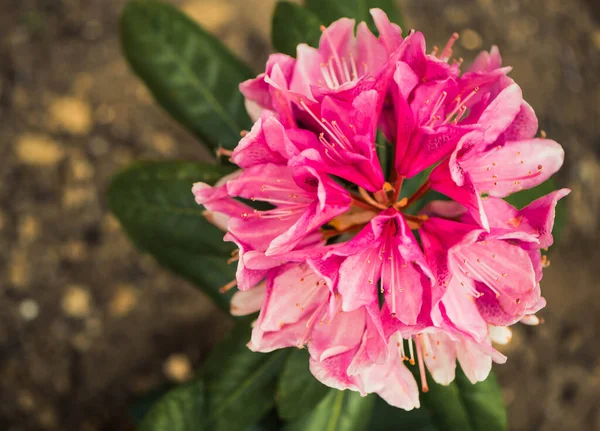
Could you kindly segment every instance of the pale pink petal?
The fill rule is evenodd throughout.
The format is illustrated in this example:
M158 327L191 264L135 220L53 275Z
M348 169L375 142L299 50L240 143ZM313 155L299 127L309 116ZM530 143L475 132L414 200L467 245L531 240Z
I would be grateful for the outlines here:
M407 410L420 407L418 386L412 374L402 362L397 346L397 342L402 342L401 338L394 337L390 339L388 350L388 359L384 364L378 365L376 364L368 368L363 372L362 377L365 392L370 393L375 392L389 404L393 406Z
M504 197L521 190L533 187L545 181L561 167L564 159L564 151L560 145L552 140L542 139L507 142L504 146L495 147L477 156L461 162L463 169L470 174L474 183L479 191L487 193L491 196Z
M355 20L347 18L340 18L329 25L323 32L320 39L318 51L320 52L322 62L325 63L332 59L336 68L336 72L341 75L342 71L334 59L344 57L349 53L353 52L355 43L354 34Z
M478 122L483 128L484 140L484 144L490 144L496 141L497 137L507 130L519 112L522 104L522 91L518 85L514 84L504 89L488 106L479 118Z
M356 349L334 356L322 361L310 357L309 366L311 372L315 378L325 385L332 388L340 390L346 390L361 391L362 386L360 380L355 376L349 376L346 372L356 350Z
M441 301L441 306L450 322L455 328L468 335L478 342L485 340L488 334L488 326L484 319L480 316L473 296L464 285L470 281L455 276L452 279Z
M287 136L283 127L280 122L275 119L274 114L267 111L261 115L261 118L255 123L250 131L242 138L232 154L232 161L240 167L247 168L254 166L258 164L271 163L281 165L285 165L288 158L287 150L292 147L292 144Z
M464 339L457 348L457 357L462 369L470 382L474 384L485 380L488 376L491 370L492 364L492 358L487 354L475 343L466 339Z
M456 342L449 339L441 330L435 333L423 335L429 338L428 339L431 348L431 352L425 355L424 361L432 377L438 384L447 385L451 383L455 378L456 362Z
M486 284L491 291L483 292L483 297L492 296L498 300L499 305L506 313L516 316L522 314L533 302L537 302L535 272L527 252L517 245L512 245L505 241L499 240L485 240L453 249L450 253L452 257L450 264L454 273L462 274L474 280Z
M311 85L324 79L321 73L321 69L322 59L317 49L311 47L306 44L299 44L297 47L297 59L290 85L290 90L307 98L312 99Z
M390 23L390 22L385 12L377 8L373 8L369 10L371 15L372 16L379 33L379 37L390 54L400 47L403 40L401 35L403 30L396 24Z
M311 313L322 304L326 302L329 295L329 290L324 281L306 265L290 265L271 278L266 287L266 297L257 326L264 331L278 331L286 325L297 322L305 316Z
M520 211L518 217L522 217L519 224L514 227L534 233L539 237L539 248L549 248L553 243L552 230L554 225L555 217L555 212L558 201L569 194L571 190L563 188L542 197L532 202Z
M258 312L261 308L265 297L266 283L262 282L250 290L242 291L238 291L232 296L230 304L230 313L234 316L243 316Z
M490 337L492 342L497 344L504 345L508 344L512 339L512 332L509 327L503 326L496 326L490 325L489 329Z
M455 183L451 176L448 162L443 162L431 172L429 179L432 189L437 191L451 198L465 207L469 212L477 224L489 231L489 223L488 218L484 209L479 191L476 189L470 174L466 172L463 175L463 185L460 186Z
M364 68L368 71L377 71L384 65L388 58L389 54L384 44L376 37L372 34L365 22L361 22L357 28L357 42L356 46L357 56L354 60L358 71L359 67ZM350 73L352 73L352 69L350 66Z
M351 312L344 312L338 313L330 319L321 319L315 323L308 346L311 356L320 361L322 361L333 356L353 350L356 352L361 342L366 323L366 317L364 307Z
M513 141L533 138L537 132L539 127L536 115L532 107L527 102L523 101L522 102L519 112L507 130L503 134L501 137L504 141Z

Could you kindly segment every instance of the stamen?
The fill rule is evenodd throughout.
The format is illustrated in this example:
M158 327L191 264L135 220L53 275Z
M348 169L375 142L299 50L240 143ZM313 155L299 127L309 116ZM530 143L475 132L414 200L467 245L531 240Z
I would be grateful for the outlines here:
M341 141L337 134L327 126L332 124L324 119L319 120L316 116L308 107L304 101L300 99L299 103L314 120L328 133L332 140L343 148L347 150L347 149ZM341 135L344 136L346 143L350 146L350 142L340 130ZM341 155L338 152L338 156L343 159ZM333 145L330 146L333 147Z
M237 286L237 280L235 279L224 285L219 288L219 292L223 294L227 292L236 286Z
M479 92L479 87L475 87L469 94L461 103L460 96L457 97L457 104L455 108L448 114L443 124L442 125L446 124L451 120L453 116L459 112L464 106L466 111L466 103ZM461 117L456 117L459 118Z
M321 25L320 29L323 33L332 53L332 57L335 61L339 72L342 73L342 67L340 59L338 54L333 43L329 34L330 33L326 31L326 27L322 26ZM331 74L334 75L336 74Z
M412 365L416 364L415 363L414 356L413 345L412 336L408 338L409 351L410 357L409 363Z
M352 53L349 53L350 64L351 64L353 80L357 79L358 77L358 73L356 63Z
M331 77L327 68L327 64L322 63L321 65L321 69L322 75L325 80L326 84L330 89L334 89L335 88Z
M217 157L223 157L221 156L231 157L233 152L230 150L224 149L226 148L219 147L216 152Z
M447 62L451 56L452 54L452 47L456 41L459 37L458 33L454 32L449 39L440 56L440 60Z
M422 345L422 339L420 335L417 338L417 355L419 366L419 370L421 381L422 391L426 393L429 391L426 376L424 365L422 348L421 343Z
M320 318L323 313L325 307L327 306L328 302L324 300L317 308L313 313L309 319L306 324L306 329L303 334L301 339L298 340L297 345L298 348L301 348L309 342L310 336L315 325Z
M404 349L404 343L402 338L400 337L399 336L399 341L397 342L398 352L399 350L400 359L403 361L407 359Z
M447 91L443 91L439 97L438 98L431 112L429 122L425 125L430 125L438 119L440 117L436 117L435 115L442 105L447 95Z
M333 67L332 61L332 58L330 58L328 62L328 66L330 75L336 88L340 86L337 75Z
M343 64L343 68L344 76L347 82L351 81L352 79L350 75L350 72L348 68L347 63L344 58L343 61L342 66Z
M391 277L389 282L391 289L390 288L391 292L390 291L392 301L391 305L392 311L392 317L396 317L396 296L395 281L396 281L395 277L394 264L395 262L393 258L394 254L394 248L391 248L391 255L390 253L391 262L389 262L389 264L391 268Z

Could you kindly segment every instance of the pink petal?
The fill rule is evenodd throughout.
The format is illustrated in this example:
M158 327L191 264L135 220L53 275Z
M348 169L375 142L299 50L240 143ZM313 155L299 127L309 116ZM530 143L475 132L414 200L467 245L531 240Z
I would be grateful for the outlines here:
M364 371L362 377L365 392L370 393L375 392L389 404L393 406L407 410L420 407L419 400L419 390L415 380L412 374L403 363L396 346L398 342L402 342L400 338L394 337L390 339L388 350L388 360L383 364L379 365L375 364Z
M238 291L232 296L230 304L230 311L233 316L245 316L256 312L260 310L265 299L266 283L262 282L250 290L242 291Z
M274 110L269 85L264 81L266 76L271 74L273 67L277 64L284 75L288 79L290 78L292 69L296 60L293 58L284 54L275 53L277 54L271 54L267 63L266 73L261 74L256 78L242 82L239 87L242 94L249 100L257 104L264 109Z
M438 384L447 385L451 383L455 378L456 362L456 343L448 338L441 330L431 334L425 334L424 336L428 337L431 348L431 352L424 357L425 363L432 377Z
M322 59L317 49L311 47L306 44L299 44L297 47L297 59L290 85L290 90L307 98L312 99L311 85L323 80L321 69Z
M236 273L237 286L239 290L244 291L248 290L264 279L268 272L269 267L256 270L248 268L245 263L245 254L252 250L249 246L243 242L232 233L229 232L225 235L224 240L234 242L238 247L239 258ZM272 265L277 267L277 264Z
M373 274L379 274L381 264L379 259L374 258L371 249L366 249L346 258L339 268L339 278L338 289L342 297L342 309L346 311L354 310L362 306L371 304L377 301L377 281Z
M504 145L496 147L477 156L471 158L461 163L464 170L470 174L475 185L480 192L486 192L491 196L504 197L521 190L530 188L542 183L557 171L562 165L564 158L564 152L561 146L552 140L542 139L534 139L530 140L508 142Z
M468 335L478 342L485 340L488 334L488 327L486 322L480 315L475 302L475 298L459 283L469 283L463 277L454 276L451 281L446 292L441 301L441 306L450 322L455 328Z
M532 202L520 211L519 210L520 223L517 228L535 233L539 238L539 248L549 248L553 243L552 229L554 225L555 215L555 211L558 201L569 194L571 190L563 188L542 197Z
M464 339L457 348L457 357L462 369L470 382L474 384L478 382L483 381L487 378L491 370L492 364L492 358L478 347L477 344L467 339Z
M409 150L411 154L406 154L399 168L399 173L405 177L410 178L434 164L440 161L452 153L459 141L470 129L463 126L447 124L434 129L427 127L423 127L412 137Z
M357 58L355 59L357 67L361 67L362 66L372 73L377 72L387 61L389 54L384 44L372 34L365 22L361 22L358 26L357 31Z
M462 274L488 286L495 293L485 292L483 296L490 296L497 297L499 306L507 313L514 316L522 314L533 301L537 301L535 273L527 252L517 245L512 245L505 241L499 240L488 240L457 247L450 251L453 257L450 261L451 267L454 273Z
M539 127L536 115L532 107L527 102L522 101L520 109L518 113L509 127L503 134L502 137L505 141L513 141L533 138L537 132Z
M341 58L354 51L354 34L355 20L347 18L340 18L332 23L324 30L320 39L318 51L320 52L322 63L329 61L333 56L334 60L336 57Z
M289 265L280 270L276 276L270 278L266 288L266 298L257 325L263 331L278 331L286 325L298 322L326 301L329 296L329 290L324 281L307 266L308 265Z
M288 148L292 148L292 143L287 137L283 126L277 121L272 113L265 111L253 126L249 133L242 138L232 154L232 161L242 168L248 168L258 164L271 163L281 165L285 165L288 157Z
M329 358L353 350L355 354L362 340L366 323L365 308L361 308L351 312L340 312L326 320L322 319L318 321L315 325L310 338L309 349L311 356L320 361L325 360Z
M361 389L361 383L356 376L349 376L346 371L354 355L354 349L345 353L331 357L325 360L320 361L311 357L309 364L310 370L314 377L326 386L340 390L344 390L348 389L358 391Z
M484 144L490 144L496 141L499 135L507 130L519 112L522 104L522 93L519 85L513 84L504 89L489 105L482 114L478 121L484 129L483 131L484 137Z
M467 72L487 72L501 67L502 63L502 60L497 46L493 45L489 53L486 51L482 51L475 59L469 68Z
M489 222L483 207L482 201L480 195L473 182L469 173L463 173L463 185L459 186L455 183L451 176L448 162L443 162L431 172L429 179L431 183L431 188L451 198L465 207L469 212L477 224L489 231Z
M281 330L269 332L262 331L257 325L254 326L251 339L247 346L252 351L266 353L279 349L290 347L297 347L302 340L303 335L306 329L306 321L304 320L284 326Z
M269 256L288 252L295 248L302 239L309 233L318 229L332 219L348 210L351 202L348 192L327 176L321 174L309 167L303 168L294 173L296 183L307 193L314 196L315 200L304 208L301 215L292 226L272 241L266 252Z
M390 54L400 47L403 40L401 35L402 31L399 26L390 22L385 12L377 8L373 8L369 10L371 15L372 16L379 33L379 38L383 43Z

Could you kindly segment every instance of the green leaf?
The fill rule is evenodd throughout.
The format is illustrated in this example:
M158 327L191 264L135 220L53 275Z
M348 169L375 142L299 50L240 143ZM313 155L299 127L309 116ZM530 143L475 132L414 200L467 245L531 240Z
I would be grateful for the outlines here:
M207 221L203 215L203 208L195 203L191 188L194 182L201 181L213 184L224 175L231 172L230 168L187 162L142 162L134 165L115 176L109 188L108 205L136 245L156 258L159 263L193 282L207 294L224 310L228 311L230 294L226 295L220 293L218 288L235 278L235 266L228 265L226 261L235 246L230 243L223 242L224 233Z
M496 430L501 431L508 429L507 420L507 416L501 391L498 383L495 374L491 372L487 379L474 385L470 382L460 367L457 370L456 383L460 391L461 397L466 410L471 421L472 427L475 431L481 430L492 431Z
M139 431L197 431L208 430L204 418L204 412L206 408L203 382L199 380L195 380L171 391L153 406L140 425Z
M505 198L507 202L519 209L523 208L533 201L559 188L556 182L552 177L543 183L533 188L521 191L513 194ZM556 209L555 220L553 231L555 242L559 240L566 218L566 212L565 199L563 199L558 202Z
M426 410L422 408L408 411L391 406L385 401L379 397L377 398L371 420L367 429L370 431L387 431L393 429L397 430L424 431L436 431L429 414Z
M220 343L210 354L203 367L201 374L205 382L207 394L207 413L206 421L208 429L216 431L227 431L244 430L257 423L274 405L274 393L276 386L277 376L283 366L287 351L279 350L268 354L251 352L246 345L250 339L250 324L246 319L237 325L224 342Z
M357 431L366 430L369 422L376 399L374 395L363 397L358 393L350 390L342 391L331 389L327 395L312 412L307 415L290 422L284 429L287 431Z
M274 48L280 52L296 57L296 46L302 42L314 47L318 46L321 33L320 29L321 21L318 16L299 5L286 1L282 1L277 3L272 20L272 41Z
M133 70L144 82L161 106L178 121L211 148L220 147L233 148L239 140L239 131L251 125L237 84L253 75L251 71L228 51L225 46L173 6L152 0L133 0L126 5L121 18L121 41L124 54Z
M366 21L372 31L377 31L369 11L372 8L380 8L387 14L391 22L394 22L404 27L402 15L397 5L397 0L305 0L305 4L307 8L315 13L323 20L325 25L329 25L332 22L340 18L345 17L356 19L357 22Z
M440 429L446 431L502 431L507 429L507 417L500 389L493 373L484 381L473 386L458 366L456 380L447 386L440 385L434 382L429 374L428 378L429 392L421 394L422 407L430 412L434 424ZM418 373L417 367L410 367L413 374Z
M309 356L307 350L303 349L293 349L290 353L287 359L282 373L279 379L277 391L277 406L280 417L286 420L290 420L307 414L329 393L329 388L320 383L312 374L309 369Z

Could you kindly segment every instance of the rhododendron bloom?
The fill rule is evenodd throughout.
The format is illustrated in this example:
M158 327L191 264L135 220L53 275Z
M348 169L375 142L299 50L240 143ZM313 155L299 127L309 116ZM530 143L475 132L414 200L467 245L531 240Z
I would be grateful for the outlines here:
M540 252L551 245L556 203L569 192L565 188L541 197L520 210L508 204L503 198L546 181L564 163L562 146L544 137L536 138L538 123L532 108L523 99L520 88L507 75L511 69L503 66L497 48L480 54L466 73L460 71L462 60L452 60L452 45L458 36L454 34L443 49L427 53L423 34L414 31L403 39L400 28L389 22L383 11L371 10L380 37L375 37L362 22L354 36L354 20L340 19L324 29L318 49L299 44L296 59L278 53L270 56L265 73L240 85L256 123L232 152L220 151L241 169L212 186L199 182L192 187L197 202L206 208L206 217L226 232L224 239L238 245L230 262L237 262L236 279L223 288L239 287L230 304L234 316L259 312L248 348L262 353L288 347L308 348L311 373L328 387L378 394L390 404L408 410L419 406L419 389L409 367L417 367L421 389L427 391L427 372L440 384L449 384L454 378L457 361L472 383L486 379L493 362L502 363L507 359L493 347L492 342L506 343L512 335L508 326L518 322L536 324L535 313L545 305L539 285L547 258ZM431 189L449 198L431 202ZM386 148L392 149L384 160L379 157Z

